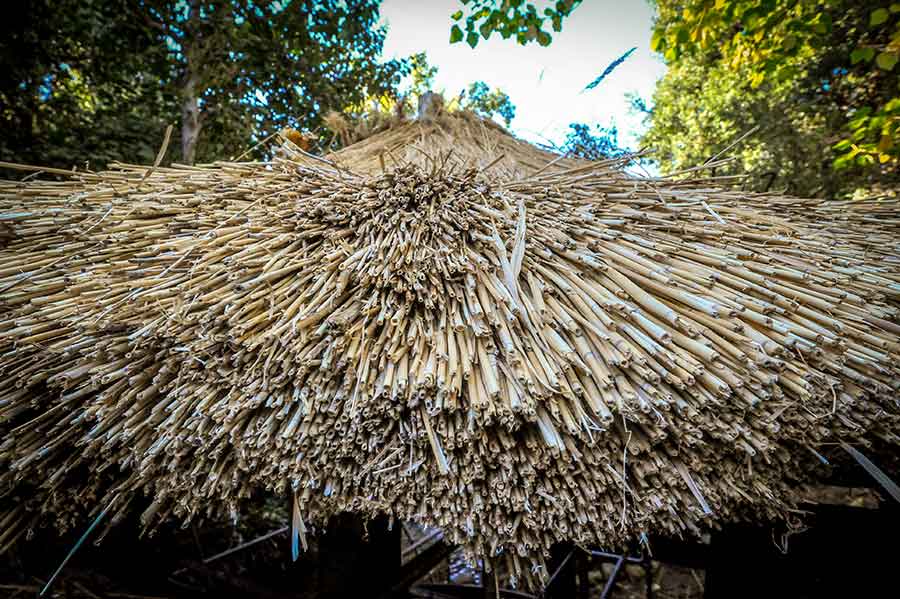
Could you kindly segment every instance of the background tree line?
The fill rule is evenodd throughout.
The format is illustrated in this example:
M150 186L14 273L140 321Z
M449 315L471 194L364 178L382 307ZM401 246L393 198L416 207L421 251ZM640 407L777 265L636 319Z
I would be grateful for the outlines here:
M793 194L829 197L892 192L900 179L900 66L900 3L878 0L659 0L651 47L662 54L669 70L659 83L647 113L648 131L641 142L655 149L662 172L702 163L751 129L759 127L730 153L736 160L718 174L747 174L747 186L754 189L785 189Z
M410 74L431 84L434 73L423 56L386 60L381 59L386 30L379 22L378 0L34 0L8 6L0 25L0 155L0 160L64 167L88 164L97 169L114 160L147 164L155 158L167 124L176 123L180 136L170 147L169 159L189 164L236 156L254 143L287 126L328 139L324 118L332 111L358 115L365 107L396 102L406 91L400 84ZM499 115L508 123L515 112L508 96L482 82L474 82L459 99L459 104L487 115Z
M900 171L900 1L881 0L648 0L657 8L651 47L669 67L651 99L632 98L634 109L643 114L648 128L640 144L653 150L653 159L663 174L702 164L743 136L742 141L727 152L734 162L718 169L719 175L746 175L743 186L755 190L777 189L804 196L839 197L896 193ZM557 2L541 10L536 4L519 1L470 0L453 18L465 26L452 25L451 38L475 46L479 38L497 34L525 43L551 44L551 31L558 32L580 2ZM615 128L574 122L561 149L590 159L624 153ZM628 51L601 74L600 80L629 56Z
M285 126L318 135L320 151L353 140L335 133L329 113L372 122L386 114L412 112L416 95L433 86L436 70L423 54L386 61L382 57L385 34L376 0L34 0L8 7L0 26L0 159L63 167L88 163L96 169L113 160L145 163L153 160L166 125L176 123L180 136L170 147L170 159L190 163L232 157ZM747 132L752 132L728 153L735 159L716 174L747 174L744 186L753 189L783 189L795 194L831 197L889 192L900 180L900 3L883 0L653 0L657 13L651 45L669 67L652 98L632 98L648 127L640 143L653 149L658 168L664 173L703 163ZM474 46L495 35L522 44L549 45L568 19L576 17L580 0L459 0L459 10L447 16L449 41ZM559 150L592 159L624 153L615 128L576 122ZM466 90L449 90L451 107L467 107L510 124L516 110L506 93L475 80ZM590 85L595 86L630 55L626 52Z

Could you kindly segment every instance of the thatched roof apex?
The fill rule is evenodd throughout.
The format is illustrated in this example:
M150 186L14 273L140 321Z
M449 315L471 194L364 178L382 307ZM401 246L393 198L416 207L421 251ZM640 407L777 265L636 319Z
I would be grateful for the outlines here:
M556 540L605 545L623 543L646 531L679 534L734 520L782 516L799 501L798 484L817 478L815 453L837 441L896 447L898 429L900 258L895 207L875 205L877 220L852 208L836 215L827 204L722 190L708 180L637 179L623 175L617 162L589 163L549 155L466 113L441 115L429 122L407 122L327 157L312 157L288 143L275 161L147 169L124 165L59 181L0 182L0 221L12 232L0 253L0 428L1 537L5 543L42 518L52 518L60 528L109 505L112 521L127 509L143 509L145 523L226 513L266 490L294 495L299 522L320 522L336 511L383 512L439 527L476 555L500 556L506 572L520 579L536 576L531 567Z

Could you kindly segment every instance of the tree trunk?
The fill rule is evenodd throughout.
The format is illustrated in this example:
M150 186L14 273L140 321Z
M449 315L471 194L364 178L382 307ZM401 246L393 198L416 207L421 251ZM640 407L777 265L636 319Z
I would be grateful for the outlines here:
M199 51L203 46L200 23L201 17L199 0L192 0L188 17L184 26L184 34L181 40L181 47L185 60L185 66L182 90L182 127L181 131L182 151L182 162L191 166L195 162L196 147L201 128L198 90L200 81L198 59L203 53Z
M427 123L434 121L444 108L444 100L442 95L431 91L427 91L419 97L418 104L417 119L422 122Z
M185 164L194 164L196 147L201 128L199 105L197 91L197 76L188 58L187 72L182 90L182 126L181 130L182 160Z

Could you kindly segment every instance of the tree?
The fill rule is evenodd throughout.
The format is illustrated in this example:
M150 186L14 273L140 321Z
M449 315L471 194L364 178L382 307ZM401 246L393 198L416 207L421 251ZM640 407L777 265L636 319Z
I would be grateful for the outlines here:
M169 155L188 163L239 154L246 147L287 125L304 131L318 128L326 111L360 102L369 95L391 93L408 67L405 61L380 61L386 29L379 25L377 0L336 1L304 0L172 0L110 1L39 0L26 6L0 47L3 70L0 91L3 100L2 123L22 133L0 145L4 158L70 165L91 158L149 161L159 147L165 123L179 122L181 143ZM85 147L79 142L84 132L95 132L98 144ZM75 137L65 134L75 126Z
M87 162L103 164L115 159L133 162L151 162L158 149L166 126L177 107L177 99L170 88L160 84L159 76L168 69L166 50L140 21L133 19L128 1L34 0L26 3L12 3L5 9L0 29L0 154L2 160L66 167Z
M215 131L215 145L208 143L203 154L207 156L221 156L238 151L245 140L264 137L286 126L308 130L319 126L324 109L338 109L372 94L388 93L396 86L406 67L398 61L379 62L386 30L378 24L378 1L370 0L348 2L307 0L261 2L250 0L173 2L169 0L147 0L146 21L158 30L175 66L182 107L182 154L185 161L192 163L201 129L207 127ZM240 134L236 137L225 135L230 131Z
M606 128L595 124L593 128L589 125L581 123L573 123L569 125L570 129L561 147L555 149L563 154L594 161L609 158L616 158L630 154L631 150L622 146L619 141L617 128L614 124Z
M692 107L702 112L708 128L717 121L736 122L729 114L744 103L743 130L750 129L751 117L761 126L759 135L748 139L749 145L766 142L765 151L772 155L783 153L778 144L794 146L798 160L780 164L776 158L767 159L775 166L775 176L805 185L820 194L851 193L856 188L890 184L900 179L900 105L896 64L900 54L900 4L883 1L863 3L851 0L666 0L658 2L658 17L650 47L662 53L670 68L657 92L656 105L678 100L672 90L688 91L675 78L689 79L696 83L706 80L720 91L718 95L704 88ZM668 145L683 148L691 145L686 129L679 130L674 110L661 109L651 117L648 141L664 142L666 134L673 135ZM672 151L673 167L686 166ZM812 150L807 160L802 160L802 146ZM815 181L807 178L817 172ZM683 156L696 157L688 151Z
M426 92L431 90L434 85L434 81L438 71L438 67L431 65L428 60L425 52L421 52L410 56L410 70L409 74L410 82L410 87L407 93L411 96L417 97Z
M466 91L462 93L460 102L462 107L488 118L492 118L496 115L501 117L508 128L515 115L516 109L507 94L498 88L491 90L485 82L477 81L470 84Z
M809 111L810 101L802 99L806 91L798 80L790 79L779 82L768 82L755 88L748 84L749 76L747 67L730 68L697 55L685 55L672 64L654 92L652 113L645 113L649 127L640 142L651 149L663 172L670 172L701 164L723 151L747 132L752 133L726 152L733 162L717 168L716 175L748 175L743 184L746 188L759 191L769 188L781 188L795 194L832 196L840 192L849 181L833 169L829 138L839 130L842 114L839 109L825 105Z
M475 81L455 96L449 98L445 90L434 90L438 67L431 65L424 51L409 57L407 76L399 86L387 93L368 96L361 102L346 105L341 111L331 111L325 118L325 126L330 132L322 145L322 149L332 151L366 138L406 119L415 117L420 97L427 92L436 91L445 99L444 108L449 111L469 110L487 118L500 117L508 127L515 116L516 108L507 94L498 88L491 89L485 82Z
M505 39L515 36L517 43L525 45L536 40L542 46L550 45L553 36L544 28L548 23L554 32L561 32L563 20L580 4L582 0L561 0L554 2L546 1L543 10L539 5L521 0L460 0L467 10L460 9L451 15L452 20L463 23L465 30L458 24L453 24L450 33L450 43L457 43L465 40L472 48L476 47L480 38L487 39L497 32Z

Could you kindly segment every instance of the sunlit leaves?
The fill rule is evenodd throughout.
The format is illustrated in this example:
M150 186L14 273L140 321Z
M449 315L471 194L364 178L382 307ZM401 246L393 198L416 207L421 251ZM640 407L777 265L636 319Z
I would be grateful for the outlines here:
M880 172L893 165L900 154L900 143L891 110L883 108L898 92L897 64L900 60L900 2L841 0L660 0L650 48L662 54L670 67L695 58L710 68L722 67L745 73L743 82L751 90L769 90L785 83L797 85L799 109L814 114L827 110L831 115L827 122L836 129L829 140L835 168L881 166ZM867 105L873 111L870 115L861 109Z
M504 39L514 37L518 43L524 45L535 41L542 46L548 46L552 41L552 37L548 29L560 33L565 18L580 4L581 0L561 0L554 2L547 0L538 3L526 2L522 0L460 0L467 10L458 10L451 15L452 20L461 22L466 16L462 26L454 24L451 28L450 42L455 43L465 40L472 48L476 47L480 39L487 40L496 32Z
M490 89L488 85L480 80L469 85L462 98L461 107L475 112L488 118L499 116L508 127L515 116L516 109L507 94L498 88Z
M35 163L69 166L91 159L94 166L114 160L143 163L153 161L167 124L178 123L190 67L202 117L197 160L218 159L237 155L261 139L287 125L305 131L318 129L326 112L363 100L369 95L387 94L395 88L406 67L405 62L380 58L386 29L380 26L377 0L323 3L316 0L283 0L279 3L208 0L143 0L139 2L107 2L76 0L30 0L15 46L3 40L0 89L0 106L13 106L13 119L0 119L0 151L5 157ZM81 79L75 86L71 77L57 78L53 93L42 99L36 85L67 62ZM167 158L179 160L179 143L172 143Z
M663 48L665 43L665 39L664 32L656 28L653 33L651 38L650 47L652 51L657 52L661 51Z
M851 57L851 63L855 65L860 62L868 62L872 60L875 56L875 52L874 48L868 47L858 48L851 52L850 59Z
M848 123L848 128L851 132L850 139L841 140L832 148L841 155L835 160L835 168L843 169L853 166L863 167L896 163L900 160L900 112L900 98L895 97L877 111L868 106L856 110Z
M593 161L623 156L632 152L628 149L622 146L618 138L618 131L615 126L603 127L596 124L593 128L586 124L578 123L573 123L569 125L570 130L567 134L562 146L556 149L564 154Z
M409 59L410 70L409 75L411 82L409 93L413 96L417 97L426 92L432 90L436 76L438 72L438 68L430 64L424 51L411 56Z
M874 27L882 24L886 22L889 17L889 13L888 9L882 8L873 11L870 15L870 20L869 24Z
M898 54L894 52L880 52L876 58L876 63L878 67L887 71L892 70L898 61Z

